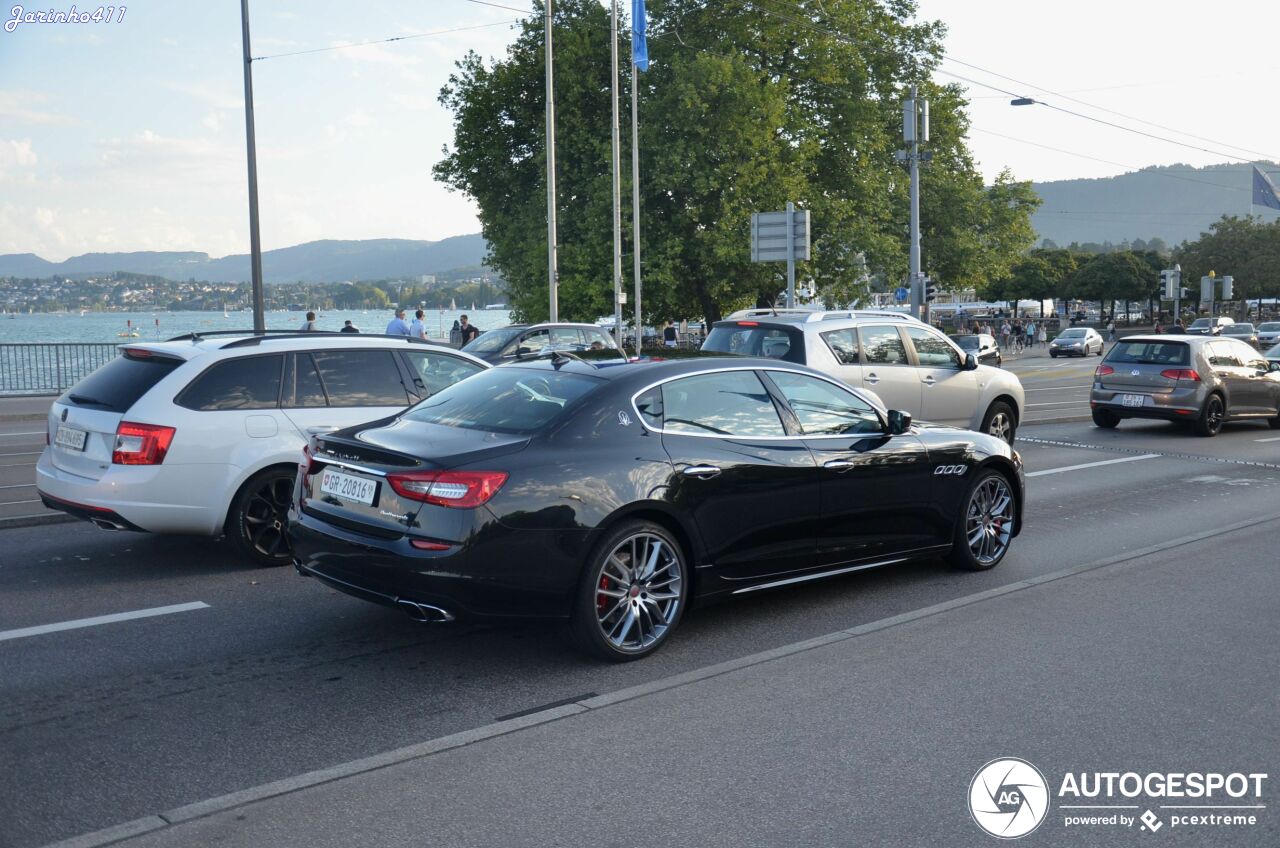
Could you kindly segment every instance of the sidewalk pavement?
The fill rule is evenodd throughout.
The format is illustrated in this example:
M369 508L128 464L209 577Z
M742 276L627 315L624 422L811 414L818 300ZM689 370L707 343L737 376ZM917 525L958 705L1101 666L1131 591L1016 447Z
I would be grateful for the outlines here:
M44 420L52 403L56 398L55 394L54 395L34 396L0 397L0 422L7 421L35 421Z
M739 660L169 812L63 844L85 846L125 837L128 848L218 846L637 846L659 844L710 846L994 846L999 842L979 829L968 809L969 786L981 766L998 757L1021 757L1039 768L1048 783L1050 808L1028 843L1038 846L1129 846L1151 837L1136 824L1065 825L1070 814L1059 805L1108 801L1057 797L1066 772L1265 772L1276 778L1280 753L1280 640L1274 638L1280 595L1273 541L1280 515L1178 540ZM1114 798L1132 819L1150 808L1161 821L1161 845L1280 845L1280 810L1272 810L1273 780L1266 780L1261 800L1212 800L1267 805L1249 826L1177 826L1161 803L1193 804L1197 801ZM830 591L855 591L854 581L834 580Z

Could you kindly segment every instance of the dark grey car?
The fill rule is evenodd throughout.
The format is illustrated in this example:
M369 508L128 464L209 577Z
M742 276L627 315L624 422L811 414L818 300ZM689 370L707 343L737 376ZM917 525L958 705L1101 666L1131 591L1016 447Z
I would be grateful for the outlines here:
M1125 337L1116 344L1096 370L1090 397L1093 421L1098 427L1113 428L1124 418L1153 418L1191 423L1198 436L1216 436L1225 420L1266 419L1272 428L1280 429L1280 362L1272 363L1249 345L1232 338L1154 335Z

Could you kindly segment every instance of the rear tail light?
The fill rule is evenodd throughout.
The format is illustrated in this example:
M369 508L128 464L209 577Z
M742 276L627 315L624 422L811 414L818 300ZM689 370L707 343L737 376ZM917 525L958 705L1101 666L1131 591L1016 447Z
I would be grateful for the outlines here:
M1195 382L1199 382L1201 378L1195 370L1191 369L1166 369L1161 372L1161 376L1173 380L1186 380Z
M482 505L492 498L505 482L508 476L507 472L485 471L430 471L426 472L411 472L388 474L387 480L394 490L403 497L426 503L455 508L474 508Z
M176 431L174 427L126 422L122 422L118 425L112 457L112 463L123 465L157 465L162 464Z
M745 327L758 327L760 322L751 321L739 321L736 326Z
M446 543L428 539L417 538L413 538L409 541L412 547L419 550L432 551L445 551L450 549L453 545Z
M1114 373L1114 368L1107 365L1099 365L1095 370L1095 376L1101 377L1110 375Z

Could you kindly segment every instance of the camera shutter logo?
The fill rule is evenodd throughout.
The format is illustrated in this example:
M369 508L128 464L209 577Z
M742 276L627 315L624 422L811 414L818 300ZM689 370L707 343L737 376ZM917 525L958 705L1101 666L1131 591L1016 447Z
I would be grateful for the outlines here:
M1047 816L1049 805L1049 790L1044 776L1033 764L1017 758L1000 758L987 763L974 776L969 787L968 804L975 823L990 835L1003 839L1015 839L1033 832Z

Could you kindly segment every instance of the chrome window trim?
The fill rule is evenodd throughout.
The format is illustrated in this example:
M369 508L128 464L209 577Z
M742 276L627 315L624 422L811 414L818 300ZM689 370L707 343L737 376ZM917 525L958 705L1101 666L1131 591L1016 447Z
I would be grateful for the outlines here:
M730 366L685 374L669 376L645 386L631 395L631 406L644 430L655 434L707 438L728 439L740 441L793 441L805 439L849 439L854 437L867 438L876 434L812 435L754 436L728 435L708 433L689 433L653 428L645 420L645 416L638 410L637 399L641 395L674 380L706 375L739 371L764 372L776 371L796 374L827 382L836 387L852 393L879 415L880 411L876 404L859 394L857 389L825 375L792 368L769 366ZM880 435L887 436L887 431L882 431ZM882 426L887 426L887 422L882 420Z

